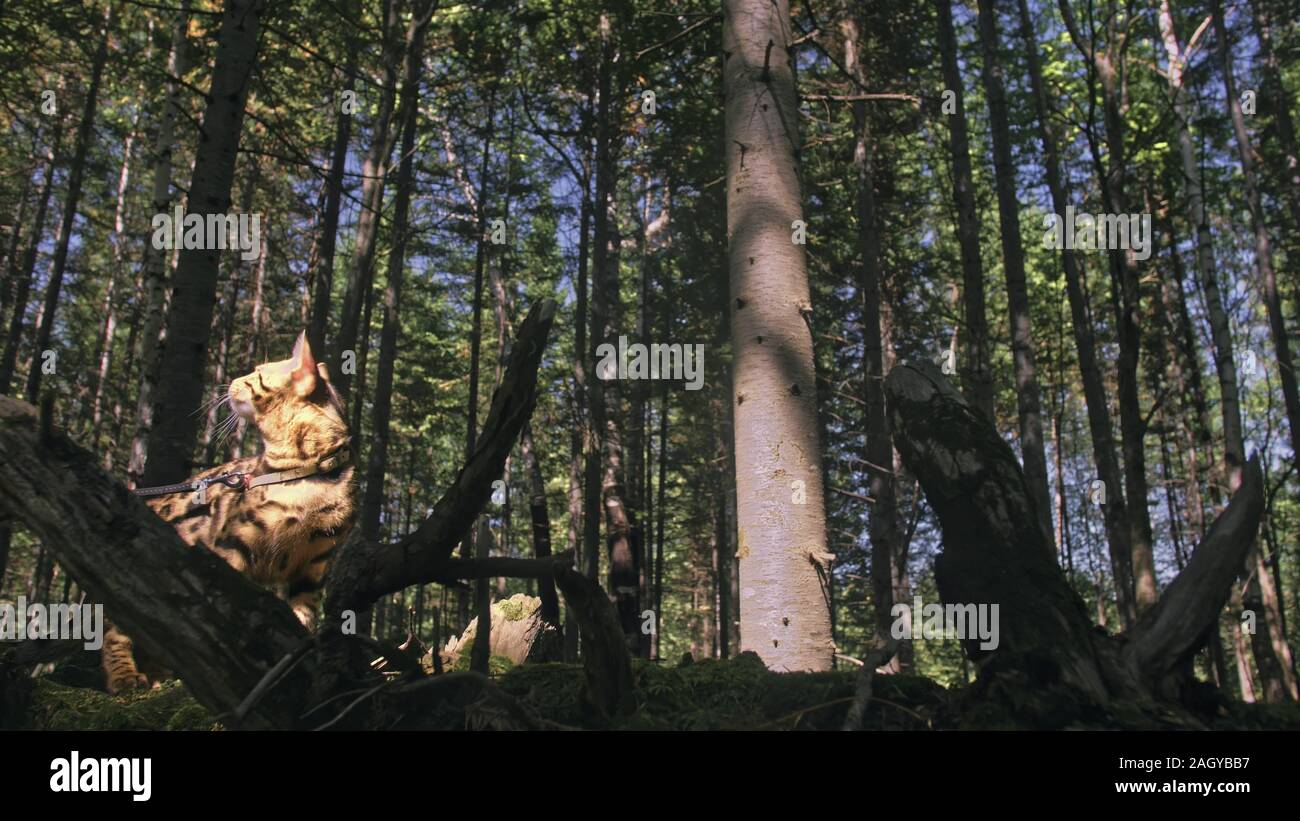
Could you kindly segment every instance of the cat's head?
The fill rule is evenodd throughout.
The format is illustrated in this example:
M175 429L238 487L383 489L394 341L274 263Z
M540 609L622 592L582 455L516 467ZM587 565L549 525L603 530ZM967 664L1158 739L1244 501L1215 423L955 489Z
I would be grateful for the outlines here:
M324 436L346 435L346 418L340 398L330 383L327 365L317 362L305 332L298 336L291 358L257 366L252 373L234 380L230 386L229 399L233 411L258 427L269 446L314 432Z

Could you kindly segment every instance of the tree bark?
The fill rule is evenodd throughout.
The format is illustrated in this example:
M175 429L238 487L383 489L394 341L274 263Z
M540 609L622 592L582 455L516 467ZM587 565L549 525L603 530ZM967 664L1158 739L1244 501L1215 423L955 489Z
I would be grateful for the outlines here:
M1138 371L1141 351L1139 320L1141 298L1138 262L1133 248L1122 249L1110 248L1112 295L1119 349L1117 369L1125 506L1128 530L1129 563L1132 573L1132 611L1139 616L1156 602L1157 596L1145 460L1146 425L1140 404ZM1118 215L1128 214L1127 178L1128 174L1125 118L1127 87L1123 81L1130 23L1110 26L1104 50L1092 41L1085 42L1067 0L1058 0L1067 31L1101 85L1106 154L1104 165L1095 145L1092 153L1105 212ZM1107 501L1119 488L1107 485Z
M534 556L539 559L544 559L552 555L550 524L545 484L541 467L541 460L534 442L530 424L525 426L521 434L521 450L529 488L529 508ZM554 580L549 578L539 579L538 594L541 601L540 616L544 622L560 630L559 605Z
M147 458L142 480L144 485L158 485L178 481L191 473L198 418L193 412L201 403L220 252L215 249L184 249L179 254L160 368L160 378L148 440ZM188 199L189 214L224 214L228 209L245 104L257 60L259 19L264 9L263 0L225 0L207 106Z
M70 166L61 225L51 265L51 269L44 300L44 307L37 331L33 353L33 363L28 374L26 393L29 401L35 401L39 391L43 373L41 362L42 352L49 349L58 302L66 269L71 239L79 206L87 156L93 134L94 121L98 105L98 94L108 56L110 40L116 15L116 4L110 3L105 13L103 34L94 56L90 79L86 90L81 119L78 129L72 162Z
M1243 484L1192 555L1192 559L1151 609L1123 636L1114 638L1095 632L1085 606L1044 547L1026 482L1012 451L982 415L975 412L930 363L898 365L886 380L891 422L901 454L920 482L943 530L943 551L934 564L940 595L947 605L999 605L999 641L995 648L982 648L977 637L962 642L968 656L981 667L981 680L987 682L1010 670L1030 678L1030 686L1053 687L1061 683L1102 706L1114 699L1176 703L1187 697L1191 658L1207 639L1255 535L1263 508L1262 480L1257 459L1248 464Z
M314 260L315 264L309 276L313 284L312 306L308 330L308 337L313 350L325 351L332 292L334 262L348 150L351 137L353 113L343 109L342 100L350 93L354 93L360 40L353 31L347 34L348 50L343 76L333 143L331 153L331 164L327 184L325 206L321 221L318 252ZM350 5L349 12L355 12L357 7Z
M952 111L948 119L954 198L957 211L957 231L962 267L965 346L959 369L964 376L965 392L975 406L991 420L996 420L990 346L984 294L984 276L980 253L980 224L976 207L964 102L964 88L958 64L957 43L953 28L950 0L935 0L938 17L939 42L945 91L945 108L951 103Z
M1051 506L1046 455L1044 446L1040 391L1019 217L1018 187L1013 159L1008 109L994 0L979 0L979 23L983 55L983 83L988 101L992 134L995 178L1000 222L1000 234L1006 283L1019 420L1020 450L1031 495L1053 556L1058 552L1052 538Z
M365 487L360 514L360 525L365 537L371 541L379 538L380 511L383 503L390 433L390 421L397 345L401 327L400 310L407 244L409 239L409 209L413 190L416 131L419 120L417 104L422 73L424 42L432 7L432 0L420 0L415 7L407 36L409 46L406 57L402 107L404 112L393 221L393 237L388 263L376 381L372 404L371 444L368 453Z
M146 242L142 267L146 304L134 355L142 368L136 410L136 423L127 470L130 484L134 486L143 476L148 440L153 425L154 397L161 365L161 335L164 325L167 296L166 270L167 260L163 250ZM159 117L158 134L155 142L152 188L152 205L154 213L170 212L175 123L182 106L180 79L188 69L187 36L190 0L181 0L174 27L168 64L169 79L167 97Z
M830 670L833 648L825 586L832 558L827 548L808 276L803 246L792 240L796 222L802 222L798 119L788 4L784 1L730 0L724 4L723 37L728 242L734 375L735 438L742 650L754 650L768 666L779 671Z
M369 150L363 165L363 180L361 200L353 251L332 356L336 373L332 373L333 381L345 403L350 401L354 372L344 360L360 358L357 348L364 307L372 289L373 270L387 174L397 135L392 128L402 50L402 44L397 35L400 24L400 9L398 0L383 0L382 49L384 78Z
M899 536L897 518L897 498L893 462L893 444L888 425L884 393L885 355L882 327L882 274L880 262L880 238L876 215L875 184L872 165L874 146L865 100L852 103L855 134L853 161L856 174L857 251L860 258L857 281L863 328L863 396L865 401L866 463L869 497L868 524L871 547L871 581L877 638L882 641L889 636L893 603L894 554ZM860 87L866 87L867 77L860 58L858 20L851 14L840 23L844 39L844 66Z
M1211 0L1217 54L1232 121L1235 140L1242 171L1246 198L1254 240L1254 252L1260 290L1267 311L1277 364L1278 376L1281 383L1293 454L1300 454L1300 394L1273 263L1272 248L1256 176L1255 153L1245 121L1234 75L1234 68L1220 0Z

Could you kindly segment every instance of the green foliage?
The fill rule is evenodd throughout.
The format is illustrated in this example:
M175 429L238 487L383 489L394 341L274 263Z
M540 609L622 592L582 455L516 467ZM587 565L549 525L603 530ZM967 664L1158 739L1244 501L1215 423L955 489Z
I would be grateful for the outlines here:
M91 689L66 686L42 679L32 691L29 713L31 723L29 729L78 730L209 730L221 728L207 711L195 702L178 680L166 682L153 689L136 690L116 697Z

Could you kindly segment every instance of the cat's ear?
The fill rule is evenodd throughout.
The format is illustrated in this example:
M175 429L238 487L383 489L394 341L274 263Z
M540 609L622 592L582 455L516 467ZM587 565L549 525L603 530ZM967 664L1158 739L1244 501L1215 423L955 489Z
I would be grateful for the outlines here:
M300 396L307 396L314 392L318 375L317 364L305 331L297 339L293 352L291 377L295 392Z

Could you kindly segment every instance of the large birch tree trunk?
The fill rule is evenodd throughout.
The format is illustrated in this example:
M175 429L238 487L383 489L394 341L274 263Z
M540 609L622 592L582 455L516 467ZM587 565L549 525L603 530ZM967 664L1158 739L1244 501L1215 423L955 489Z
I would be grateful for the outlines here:
M773 670L829 670L833 649L825 587L832 559L827 548L820 447L818 437L810 294L804 249L792 232L803 224L797 101L790 47L789 5L785 0L729 0L724 4L723 42L727 168L727 211L734 380L737 499L742 650L754 650Z

